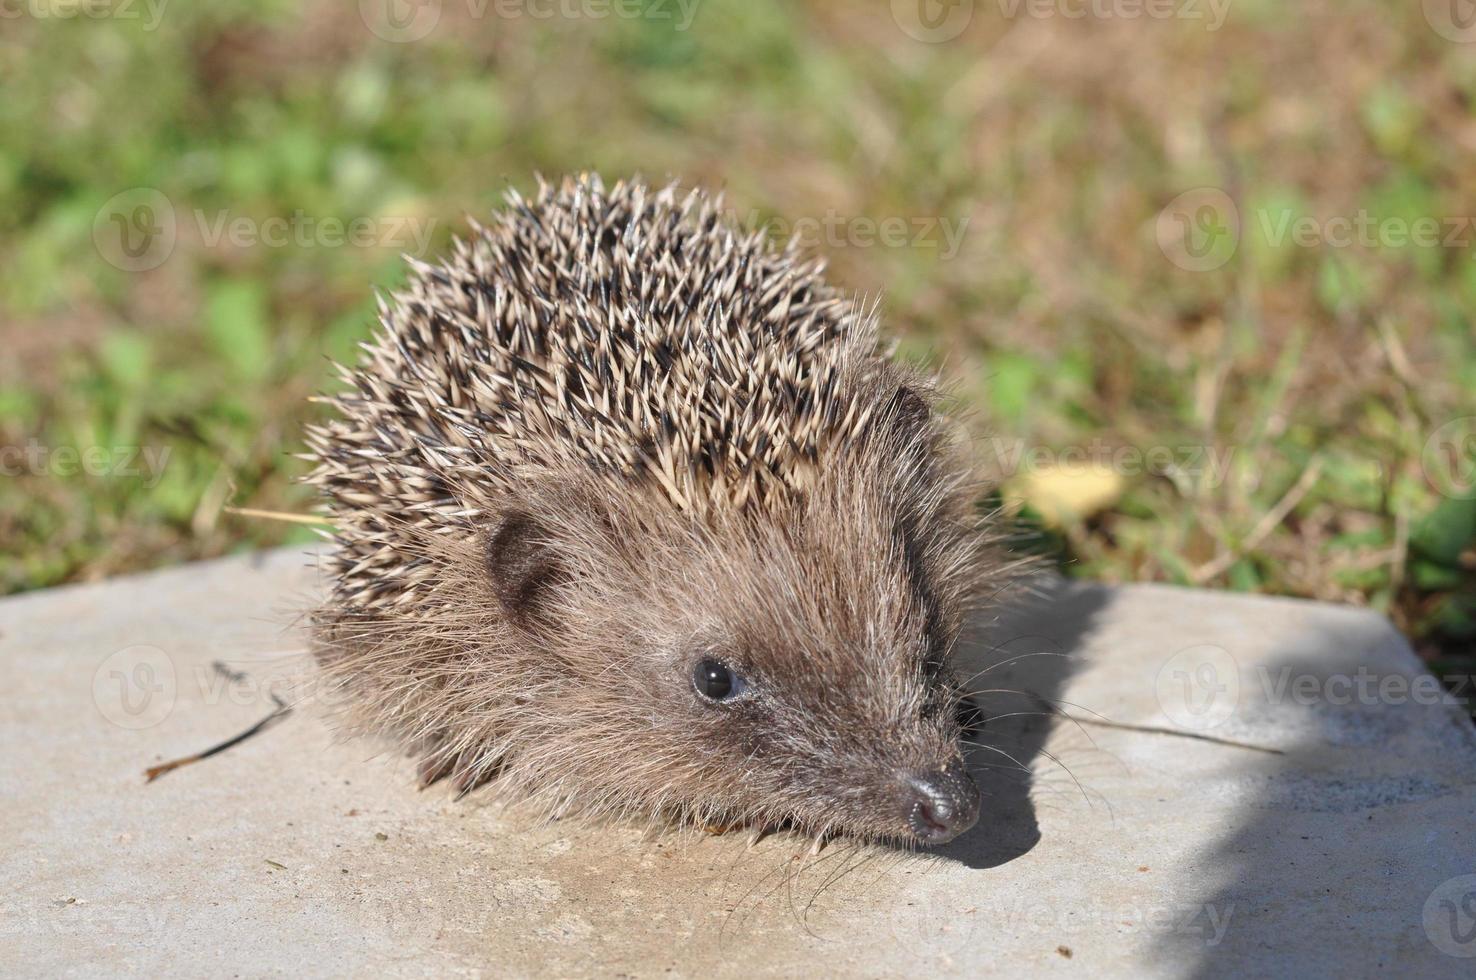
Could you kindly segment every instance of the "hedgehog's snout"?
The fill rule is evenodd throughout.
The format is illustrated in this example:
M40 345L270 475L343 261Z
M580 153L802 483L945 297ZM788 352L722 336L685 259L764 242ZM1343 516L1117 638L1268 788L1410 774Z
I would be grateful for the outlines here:
M971 828L978 819L980 807L979 790L961 761L955 760L943 769L930 771L908 771L901 774L900 795L902 814L908 828L921 843L930 846L946 843Z

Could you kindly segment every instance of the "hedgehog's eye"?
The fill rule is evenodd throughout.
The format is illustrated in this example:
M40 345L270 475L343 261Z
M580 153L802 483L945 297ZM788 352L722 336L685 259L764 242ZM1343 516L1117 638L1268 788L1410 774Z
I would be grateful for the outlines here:
M711 701L722 701L731 699L742 693L746 689L746 685L741 677L734 673L727 665L713 659L703 659L696 664L693 671L693 686L700 696Z

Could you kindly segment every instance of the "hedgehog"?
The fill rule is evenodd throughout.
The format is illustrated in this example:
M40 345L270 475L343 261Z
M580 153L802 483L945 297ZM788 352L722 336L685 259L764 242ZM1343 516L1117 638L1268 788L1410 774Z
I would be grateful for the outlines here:
M540 185L531 199L509 191L505 207L457 241L439 265L410 260L406 286L379 301L379 323L357 366L340 368L343 392L320 397L331 410L307 431L310 476L331 526L326 598L311 615L312 653L351 730L391 738L417 759L423 785L447 776L464 792L476 786L552 818L575 814L721 829L745 827L913 846L941 845L977 823L981 799L963 758L973 707L949 662L968 611L1008 580L1014 567L934 376L899 362L878 337L876 307L825 282L822 260L729 219L720 196L588 175Z

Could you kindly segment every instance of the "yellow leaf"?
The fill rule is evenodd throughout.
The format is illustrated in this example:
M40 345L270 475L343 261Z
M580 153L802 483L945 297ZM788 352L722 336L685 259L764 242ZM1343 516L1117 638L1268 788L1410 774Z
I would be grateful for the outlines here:
M1067 465L1048 464L1033 468L1010 482L1004 493L1007 502L1027 504L1038 513L1046 524L1057 527L1066 523L1083 520L1111 507L1121 498L1126 486L1125 478L1110 466L1100 463L1084 463Z

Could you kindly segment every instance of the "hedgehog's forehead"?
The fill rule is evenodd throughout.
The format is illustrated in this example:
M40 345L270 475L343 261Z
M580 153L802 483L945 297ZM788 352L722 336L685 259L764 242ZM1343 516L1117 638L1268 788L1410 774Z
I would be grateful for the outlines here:
M881 527L850 522L842 534L830 526L839 518L805 519L797 509L787 507L749 522L734 522L704 537L696 551L700 572L689 575L674 567L672 587L681 597L681 603L720 628L735 646L759 656L776 649L786 654L821 656L840 648L861 656L892 657L921 643L925 598L917 594L900 552Z
M727 651L741 668L752 669L761 680L772 684L778 700L806 712L824 714L853 723L888 723L907 714L925 696L928 641L925 604L913 591L904 571L887 560L886 553L857 553L848 565L834 555L818 555L807 548L792 561L773 560L734 569L730 587L719 595Z

